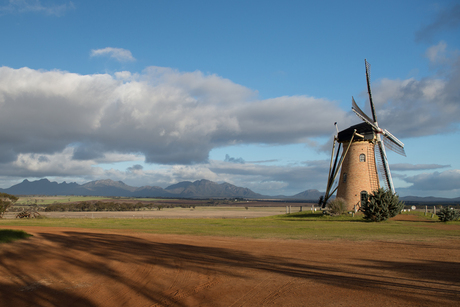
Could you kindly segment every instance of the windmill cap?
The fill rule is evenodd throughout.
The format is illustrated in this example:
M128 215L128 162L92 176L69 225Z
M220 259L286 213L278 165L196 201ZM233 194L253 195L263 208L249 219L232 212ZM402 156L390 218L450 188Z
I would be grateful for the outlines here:
M367 123L366 124L365 122L360 124L354 125L346 129L339 132L338 135L338 142L345 142L350 141L351 138L355 130L359 134L363 135L364 136L364 140L371 140L375 138L373 127ZM363 138L359 138L355 137L355 139L360 140Z

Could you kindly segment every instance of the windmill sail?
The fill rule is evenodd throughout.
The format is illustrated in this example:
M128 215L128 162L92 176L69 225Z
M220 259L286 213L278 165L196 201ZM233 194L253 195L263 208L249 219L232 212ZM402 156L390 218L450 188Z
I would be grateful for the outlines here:
M385 147L383 143L380 139L380 136L377 136L378 140L377 143L379 150L381 160L383 165L384 171L383 175L384 179L384 180L387 184L388 189L392 191L392 193L396 193L395 192L392 179L391 174L389 167L388 161L386 156Z
M373 128L376 139L375 155L378 162L379 160L379 172L387 189L391 190L394 194L394 188L389 166L386 155L385 146L389 149L405 157L404 144L389 132L379 127L372 97L370 82L370 65L365 59L366 78L369 100L372 113L372 119L361 110L356 103L352 96L352 109L356 115Z
M368 92L371 109L373 120L374 123L377 123L377 119L374 104L372 98L370 83L370 65L365 58L366 76L366 77Z
M375 153L375 157L378 170L378 172L380 179L379 181L382 182L386 190L389 190L388 182L385 177L384 175L385 173L384 164L383 166L382 155L381 157L379 146L375 146L374 149Z
M403 156L406 156L404 148L404 144L395 137L389 132L385 129L383 131L385 146L386 146L391 150Z
M353 97L352 98L352 109L358 116L360 115L364 121L365 118L369 123L373 123L374 121L367 116L359 107L356 103Z
M403 156L406 156L405 152L404 147L402 147L397 144L392 140L385 135L384 136L383 141L386 148L390 149L390 150Z

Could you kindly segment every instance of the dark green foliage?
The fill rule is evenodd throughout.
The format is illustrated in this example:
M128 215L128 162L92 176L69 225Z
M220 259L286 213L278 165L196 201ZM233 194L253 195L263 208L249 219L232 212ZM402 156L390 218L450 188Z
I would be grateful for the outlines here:
M137 202L139 203L123 202L118 203L116 202L104 202L100 201L96 202L85 202L72 203L68 204L57 203L46 206L45 212L58 211L64 212L65 211L69 212L108 211L129 211L150 210L155 209L160 210L163 208L174 208L174 205L168 204L156 204L152 202L147 203Z
M339 215L344 214L347 210L347 204L345 200L341 198L336 198L332 200L331 200L327 203L328 213L331 215Z
M5 229L1 229L0 232L0 243L6 243L21 239L24 239L29 237L33 235L31 235L23 231L19 230L13 230Z
M399 214L404 207L404 203L399 201L399 197L395 193L380 188L371 194L370 193L367 203L363 203L360 210L364 215L364 219L371 221L378 222L386 220Z
M5 193L0 193L0 218L3 218L4 213L8 210L8 208L12 206L18 199L16 196Z
M458 220L460 217L460 211L455 209L452 209L448 207L443 207L445 208L442 208L435 214L439 217L440 221L444 222Z

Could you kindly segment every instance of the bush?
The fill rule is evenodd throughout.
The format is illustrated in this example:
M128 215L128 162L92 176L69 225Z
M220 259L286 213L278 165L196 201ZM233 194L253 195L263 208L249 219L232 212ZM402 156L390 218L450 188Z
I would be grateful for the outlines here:
M362 203L360 210L364 215L364 219L371 221L378 222L386 220L399 214L404 207L404 203L399 201L399 197L394 193L380 188L371 194L370 194L367 202Z
M329 214L332 215L339 215L344 214L347 210L347 204L345 200L341 198L336 198L334 199L329 201L326 206L329 210Z
M439 217L440 221L445 222L449 221L458 220L460 217L460 211L452 208L446 207L444 208L442 208L435 214Z
M18 199L16 196L5 193L0 193L0 218L3 218L4 214Z

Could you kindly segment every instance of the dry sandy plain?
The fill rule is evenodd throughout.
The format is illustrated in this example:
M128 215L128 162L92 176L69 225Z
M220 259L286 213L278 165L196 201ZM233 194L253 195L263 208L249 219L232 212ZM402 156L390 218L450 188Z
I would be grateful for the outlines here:
M263 306L460 306L460 239L409 242L387 241L355 241L279 240L149 234L132 231L102 230L70 228L1 226L2 228L21 229L34 235L30 239L0 245L0 306Z

